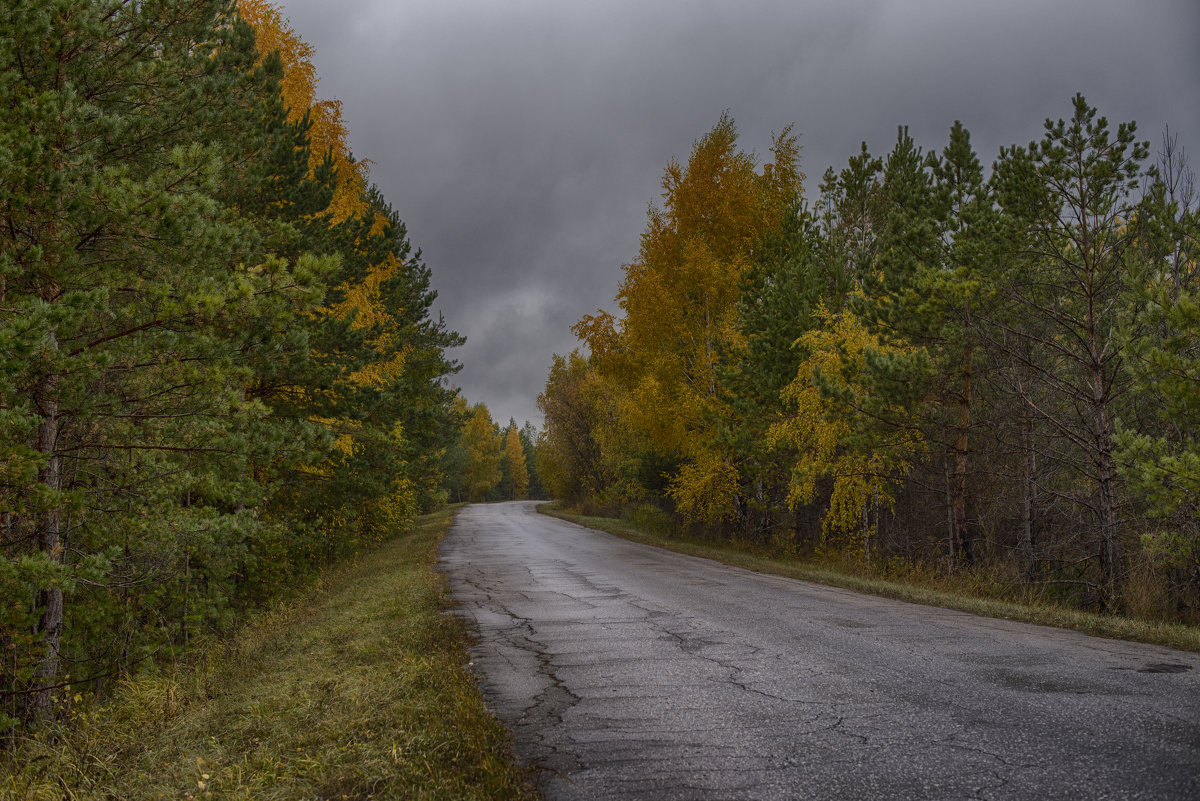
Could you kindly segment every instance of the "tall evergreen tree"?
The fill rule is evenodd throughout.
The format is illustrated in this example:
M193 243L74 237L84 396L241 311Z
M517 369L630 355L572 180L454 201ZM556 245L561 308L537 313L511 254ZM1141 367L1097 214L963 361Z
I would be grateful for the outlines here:
M1142 499L1150 523L1140 545L1153 563L1176 576L1182 605L1194 616L1200 611L1200 348L1200 199L1195 194L1194 177L1177 140L1165 133L1155 178L1142 205L1140 253L1129 291L1137 316L1123 338L1136 395L1145 401L1117 420L1117 464L1134 497Z
M0 182L0 591L5 599L0 641L15 658L0 663L5 688L15 688L17 718L49 712L58 685L95 686L187 641L194 629L228 624L246 603L260 599L318 560L379 537L386 525L436 501L440 455L457 429L452 393L442 380L456 368L444 351L462 340L431 317L430 271L412 251L403 226L376 191L359 191L348 208L332 208L349 155L312 147L313 117L284 103L279 55L259 51L253 31L226 0L17 2L0 17Z
M1114 133L1083 97L1076 95L1071 120L1047 121L1043 140L1003 151L995 169L996 194L1009 224L1012 246L1020 255L1003 279L1002 290L1018 310L1016 336L1033 338L1052 358L1029 365L1038 380L1053 388L1060 401L1055 408L1039 408L1039 415L1055 428L1077 454L1061 459L1064 467L1090 484L1092 492L1075 495L1075 501L1093 517L1101 596L1108 607L1115 605L1121 541L1118 480L1115 457L1115 417L1130 385L1118 339L1123 320L1123 303L1138 231L1135 193L1142 176L1149 145L1136 140L1134 123L1121 123Z
M887 341L915 348L899 348L887 358L868 358L868 370L873 374L874 396L897 408L929 404L921 438L940 445L944 455L946 513L950 564L973 561L972 537L968 529L968 487L970 440L976 407L975 352L979 337L975 320L980 304L987 304L986 273L995 259L993 205L966 129L956 121L942 155L923 155L904 128L884 168L885 203L880 231L878 271L867 295L856 305L868 324ZM868 418L887 423L877 404L864 397Z
M246 26L230 23L233 8L220 0L134 4L58 0L52 3L11 3L1 25L5 141L20 144L5 150L0 165L6 192L0 250L5 295L4 330L14 349L30 354L6 382L4 407L19 411L25 422L10 429L7 449L36 451L37 476L5 491L29 499L9 530L16 541L30 543L41 562L38 596L43 655L33 675L32 709L48 709L64 655L64 604L86 576L89 586L132 586L188 549L190 539L220 540L230 518L253 527L251 516L239 512L251 489L242 471L246 432L264 411L241 391L248 376L236 356L248 344L230 321L256 317L282 285L297 286L287 264L256 265L257 231L224 201L231 193L223 165L247 160L236 131L258 128L253 38ZM118 630L138 625L137 617L111 607Z
M543 499L547 497L541 478L536 456L536 447L541 435L532 422L526 421L520 430L519 435L524 455L525 463L529 476L528 497L535 499Z

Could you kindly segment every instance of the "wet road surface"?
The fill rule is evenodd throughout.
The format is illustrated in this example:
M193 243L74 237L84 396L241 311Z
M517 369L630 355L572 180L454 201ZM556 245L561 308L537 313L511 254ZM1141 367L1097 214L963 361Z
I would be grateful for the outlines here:
M442 545L442 568L464 615L479 632L471 654L490 708L513 730L520 755L536 767L547 799L1200 799L1200 655L913 605L751 572L626 541L536 513L533 501L464 507Z

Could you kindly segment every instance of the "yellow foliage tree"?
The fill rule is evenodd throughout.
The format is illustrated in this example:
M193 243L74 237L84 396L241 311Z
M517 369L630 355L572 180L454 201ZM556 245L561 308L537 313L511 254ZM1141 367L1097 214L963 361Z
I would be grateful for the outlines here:
M277 52L284 68L281 89L291 123L299 123L307 114L310 121L310 171L315 171L328 155L332 157L338 175L334 195L327 210L336 222L369 213L366 191L368 162L354 160L350 154L347 129L343 118L341 101L318 98L316 91L318 79L313 61L314 49L298 35L277 6L265 0L238 0L239 15L255 29L257 50L263 57ZM380 297L380 287L404 265L390 253L381 263L374 265L361 283L343 286L344 298L331 312L342 318L354 314L354 328L378 327L385 332L371 344L381 352L396 351L390 361L373 364L352 376L353 380L366 385L384 385L398 377L404 365L404 350L393 348L395 333L394 317L385 309ZM377 210L372 221L371 235L380 236L389 220Z
M354 314L352 327L356 329L371 328L381 332L370 340L370 344L377 352L391 355L388 359L374 362L354 372L350 379L360 384L370 386L385 386L401 377L411 345L400 343L399 332L400 327L392 310L388 309L382 298L381 287L401 269L402 263L391 253L382 262L373 266L361 282L343 287L345 293L344 300L332 309L333 313L342 318Z
M337 171L337 185L329 210L337 222L365 209L364 196L367 180L367 162L354 160L350 154L347 129L343 118L342 103L335 99L319 99L316 93L318 78L313 61L314 49L298 35L276 5L264 0L237 0L239 15L255 29L257 51L264 56L277 51L285 72L280 86L288 109L288 119L295 124L308 115L311 122L310 137L311 142L310 169L318 167L328 155L332 155Z
M611 482L612 477L607 469L598 431L602 424L605 388L592 363L576 350L566 356L554 355L545 387L537 400L538 408L544 413L545 427L537 445L538 470L544 486L553 497L581 506L586 501L598 499Z
M707 135L695 143L686 167L672 160L662 178L664 206L650 208L638 258L627 266L617 299L623 314L619 320L604 312L584 317L573 329L588 345L601 375L614 386L615 419L601 442L614 463L633 464L639 459L631 450L657 454L656 461L682 465L671 479L670 494L689 518L711 522L726 517L737 501L737 472L727 455L711 450L711 421L719 412L717 364L721 343L735 344L737 309L743 275L750 266L753 251L766 233L779 228L798 197L803 177L799 170L797 141L788 128L773 139L774 162L759 169L755 155L738 149L735 124L726 114Z
M368 344L379 356L348 376L360 386L385 388L402 380L413 350L400 319L407 310L390 306L384 296L385 286L408 266L403 256L390 247L380 247L379 237L392 237L395 222L367 190L367 161L356 161L351 155L341 101L317 97L318 76L313 62L314 50L292 27L277 5L266 0L237 0L238 14L255 30L256 48L262 58L276 52L284 69L280 89L292 124L309 119L309 170L312 175L330 157L337 174L333 195L326 212L336 224L360 217L359 238L348 245L354 255L367 254L369 267L361 277L338 287L341 301L317 313L351 321L353 329L372 331ZM389 521L412 513L414 492L412 486L400 481L396 494L377 509L363 509L363 519ZM335 434L337 450L346 458L353 454L366 433L356 419L316 419ZM403 433L398 427L389 434L390 446L398 453L406 447ZM314 466L314 472L325 474L338 465Z
M678 510L687 520L714 524L728 518L736 508L738 487L738 471L731 458L713 447L695 447L690 461L681 467L669 490Z
M373 214L370 236L382 236L389 221L381 211L372 211L366 195L368 162L355 160L351 157L341 101L321 99L317 96L318 77L313 62L314 48L299 36L277 6L265 0L238 0L238 14L255 29L257 51L263 56L277 52L283 67L281 89L291 123L298 123L308 116L310 123L310 171L316 170L328 155L332 157L337 175L334 195L327 210L336 223L355 215ZM385 386L401 378L410 347L400 344L396 310L389 310L383 300L381 288L405 266L393 253L389 253L378 263L373 265L361 281L342 286L343 300L325 312L343 319L352 316L354 329L370 328L380 332L369 343L379 354L387 354L388 358L372 362L351 374L351 380L365 386ZM339 438L351 440L357 428L352 421L323 421L339 432ZM403 442L397 435L397 448Z
M635 423L663 450L687 450L688 438L698 427L705 408L716 395L717 341L731 337L742 275L748 267L751 251L767 230L777 226L800 186L797 145L789 130L777 137L772 150L777 161L757 173L755 156L737 149L737 134L732 120L725 115L715 128L695 144L686 168L672 160L663 177L664 208L650 208L647 230L643 233L639 258L628 266L617 299L622 311L621 342L627 358L632 398L626 409Z
M528 497L529 475L525 459L525 454L516 425L511 425L508 429L505 443L504 456L507 467L510 485L510 499L515 500L522 500Z
M789 486L789 502L794 506L815 501L819 480L833 479L829 505L823 520L823 532L828 538L861 535L861 545L850 541L850 550L861 549L868 560L871 540L876 530L880 509L894 503L893 487L909 470L924 445L916 426L894 426L887 429L872 428L857 402L871 390L862 381L868 354L910 353L908 346L881 343L851 311L834 315L823 308L817 313L823 325L801 337L797 344L809 355L800 365L796 379L784 389L783 396L792 413L769 429L771 443L791 446L799 454ZM906 410L892 409L892 419L904 419Z
M468 454L467 475L468 498L473 502L482 501L489 492L497 485L501 478L500 463L501 458L500 443L489 411L485 404L477 403L464 424L462 438Z

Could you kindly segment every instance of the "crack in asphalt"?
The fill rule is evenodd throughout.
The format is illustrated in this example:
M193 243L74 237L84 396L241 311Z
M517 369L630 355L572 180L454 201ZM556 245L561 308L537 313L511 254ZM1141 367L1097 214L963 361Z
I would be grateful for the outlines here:
M475 635L470 654L490 708L511 727L521 756L540 771L540 785L548 799L795 799L843 797L903 799L1200 798L1200 656L916 606L744 571L623 541L533 513L532 505L518 503L464 508L442 547L442 569Z
M493 588L485 586L474 578L464 580L466 584L480 591L490 611L507 617L512 623L512 628L505 633L506 644L535 656L538 662L537 674L549 681L547 686L529 699L528 703L520 709L519 726L530 729L535 742L545 751L538 760L538 767L556 773L578 768L578 762L571 758L567 766L558 765L555 759L563 753L554 739L546 735L555 725L561 725L563 712L580 700L556 675L551 657L545 645L535 635L535 628L532 620L515 612L510 606L494 597ZM522 669L517 660L501 649L495 655L513 669ZM516 597L528 599L527 593L517 592Z

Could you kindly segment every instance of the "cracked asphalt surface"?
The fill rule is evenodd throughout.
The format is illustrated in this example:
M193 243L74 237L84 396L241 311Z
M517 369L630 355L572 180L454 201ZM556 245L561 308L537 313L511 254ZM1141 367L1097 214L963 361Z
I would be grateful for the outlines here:
M631 542L535 513L535 501L464 507L443 543L441 565L464 615L478 630L471 657L490 707L513 731L520 756L537 768L541 789L552 799L1200 799L1200 655L899 602L748 571Z

